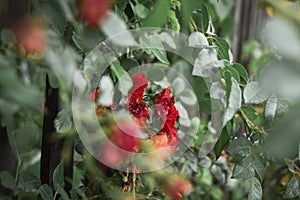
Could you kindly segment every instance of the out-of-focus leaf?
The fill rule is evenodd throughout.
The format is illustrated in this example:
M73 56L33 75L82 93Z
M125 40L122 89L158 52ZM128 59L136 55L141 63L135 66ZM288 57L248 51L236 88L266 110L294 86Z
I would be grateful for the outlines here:
M64 163L60 162L55 169L53 175L53 182L55 190L57 190L61 188L64 188L65 185L64 180L64 171L63 164Z
M217 180L222 184L226 183L225 182L225 175L223 171L222 170L221 166L215 165L213 165L211 169L212 173Z
M208 40L207 39L203 33L199 32L196 32L192 33L189 37L189 46L192 47L196 47L203 48L209 46Z
M123 68L120 64L119 61L115 61L111 63L110 67L115 76L117 77L119 82L118 85L119 88L122 93L122 94L127 95L129 90L130 90L132 86L133 86L132 81L130 77L126 71Z
M232 77L231 79L232 83L230 95L228 101L227 109L226 110L224 115L223 128L227 123L227 122L231 120L234 115L241 107L242 97L241 98L242 93L240 88L239 85L236 80Z
M288 107L288 102L285 100L277 97L273 95L268 99L268 100L266 104L265 111L265 113L264 113L267 120L269 120L272 122L277 119L281 116L288 111L289 105Z
M13 70L12 68L7 68L3 67L1 70L0 77L0 95L3 99L8 100L15 103L37 110L37 105L41 105L43 100L43 95L36 86L26 86L22 83L20 79Z
M65 15L64 8L60 7L64 4L60 2L62 1L53 0L55 1L42 1L42 4L40 0L39 3L37 3L33 6L36 6L36 10L40 12L40 14L44 15L45 17L50 23L52 27L58 33L62 36L63 36L65 28L66 17Z
M116 14L112 12L108 12L107 16L103 22L101 24L101 28L105 35L114 43L121 46L131 46L135 44L135 41L132 35L127 29L126 23L122 21Z
M258 179L254 177L255 178L250 179L249 182L251 183L251 187L249 191L248 198L248 200L261 200L262 198L262 188L261 184Z
M223 61L219 61L217 58L217 53L215 49L203 49L199 54L196 59L194 65L193 73L192 74L196 76L206 77L210 77L216 73L219 69L224 67L225 66L225 62Z
M288 198L293 198L297 197L300 193L300 188L299 179L298 179L295 177L294 177L291 179L290 180L286 189L285 197Z
M101 105L106 106L110 106L113 102L113 94L114 86L112 81L110 77L108 76L103 76L100 81L100 92L101 90L100 96L98 101Z
M40 189L40 194L43 199L44 200L53 200L54 196L53 198L53 191L51 187L49 185L45 184L41 186Z
M57 189L57 191L61 196L63 200L70 200L70 199L67 193L64 188L60 185L58 185L56 191Z
M71 112L65 109L64 109L60 111L54 121L54 125L57 132L60 133L66 133L71 130L72 126L73 122L72 124Z
M170 5L169 1L166 1L156 0L153 10L150 9L150 13L147 17L147 18L142 21L142 26L145 27L160 27L167 23L168 16L168 12L170 9Z
M82 24L80 24L73 29L75 29L73 33L72 38L75 44L81 51L88 52L92 50L94 48L104 40L104 36L99 29L91 29L87 27Z
M2 185L7 188L10 189L14 190L15 188L16 190L16 184L15 179L13 175L7 171L1 171L0 174L1 185Z
M149 9L147 8L142 4L139 3L135 5L134 10L135 13L139 18L144 19L148 16L149 12Z
M59 82L61 87L65 88L67 90L71 90L73 85L72 86L75 70L76 72L77 66L77 59L79 59L78 54L72 49L68 47L67 47L56 50L52 49L50 49L46 50L45 59L51 69L57 78Z
M285 57L289 58L293 60L299 60L300 50L300 46L298 45L300 41L297 29L296 28L293 24L288 21L283 19L284 18L273 18L275 19L269 21L266 26L264 30L263 34L266 40L272 47L276 47L275 50L281 55Z
M269 94L258 84L260 83L254 82L249 82L246 86L244 90L244 94L243 94L245 102L251 104L251 103L256 104L263 102L269 97Z
M216 11L217 15L220 20L221 21L222 21L229 15L232 10L232 6L234 5L235 1L233 0L221 0L217 1L213 0L209 0L209 1L214 7Z
M19 176L18 183L18 187L19 187L25 191L28 192L32 192L37 191L41 184L39 179L30 172L26 171L23 171Z

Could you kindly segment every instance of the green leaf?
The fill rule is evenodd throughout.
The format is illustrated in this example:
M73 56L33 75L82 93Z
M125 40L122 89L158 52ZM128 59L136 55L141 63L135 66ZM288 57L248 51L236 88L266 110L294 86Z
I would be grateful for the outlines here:
M241 94L242 94L241 90L237 81L232 77L231 80L232 84L230 94L228 101L227 109L226 110L224 115L223 128L227 123L227 122L231 120L236 112L240 109L242 100Z
M251 188L250 188L248 196L248 200L261 200L262 198L262 188L261 184L258 179L254 177L255 178L253 178L249 180L251 184Z
M245 181L250 179L254 178L255 174L254 169L252 166L251 161L249 158L246 158L242 160L242 161L235 165L232 176L236 179Z
M298 196L299 196L300 192L300 188L299 179L298 179L295 177L294 177L291 179L290 180L286 189L285 197L288 198L294 198Z
M58 190L60 188L64 188L65 185L64 180L64 173L63 162L61 161L57 166L54 171L53 176L53 182L55 190Z
M65 28L66 17L65 16L63 8L61 7L62 3L59 3L62 1L53 0L55 1L44 1L40 4L35 4L38 8L35 9L49 21L53 29L62 36L63 36Z
M196 24L198 29L201 30L202 33L206 33L207 29L208 31L209 21L209 15L207 7L204 3L202 3L201 8L197 10L199 12L194 12L192 13L192 17Z
M203 48L209 46L208 40L207 39L203 33L199 32L196 32L192 33L189 37L189 41L188 43L190 47L194 47Z
M74 31L72 37L73 40L75 44L81 51L88 52L90 51L103 41L105 36L103 35L99 29L91 29L87 27L82 24L80 24L74 27Z
M250 104L256 104L264 102L269 96L269 94L258 84L260 83L254 82L249 82L246 86L244 90L244 97L245 103Z
M253 166L257 173L261 181L263 180L264 175L265 171L265 167L259 160L255 160L253 163Z
M16 189L16 184L15 179L13 175L7 171L1 171L0 174L1 185L2 185L7 188L12 190Z
M121 91L123 95L127 95L129 90L130 90L133 85L131 78L128 74L120 64L119 61L115 61L111 63L110 67L112 71L117 78L119 82L118 83L119 90Z
M135 41L132 35L127 29L127 27L124 21L118 16L114 13L112 12L108 12L107 16L103 22L101 24L101 29L103 32L108 38L110 40L115 44L122 46L133 46L135 43Z
M40 188L40 194L43 199L44 200L52 200L54 199L53 192L52 188L48 185L47 184L43 184Z
M238 83L240 83L240 76L238 71L234 68L230 66L226 66L226 67L222 69L229 72L230 72L231 76L235 78Z
M243 112L251 122L255 123L254 124L259 122L258 119L259 121L259 117L257 112L254 108L250 106L244 106L246 105L242 106L242 110Z
M143 48L146 48L155 55L156 58L163 63L168 65L170 64L168 60L165 48L159 36L155 35L150 35L152 36L145 36L140 38L140 42Z
M134 11L137 16L142 19L145 19L149 13L149 9L147 8L142 4L138 3L134 8Z
M236 69L241 77L247 82L249 81L248 73L244 66L238 63L235 63L231 66Z
M169 1L166 1L156 0L154 7L151 11L150 9L150 13L147 17L147 18L142 21L142 26L145 27L160 27L167 23L168 16L168 11L170 10L170 6Z
M251 144L247 138L245 137L239 137L239 138L232 141L229 146L227 150L232 156L238 156L245 157L251 154Z
M196 59L194 64L194 68L192 74L196 76L206 77L210 77L212 76L219 71L219 69L223 68L225 66L225 62L223 61L219 61L217 58L217 53L215 49L205 49L201 50Z
M216 160L217 159L220 157L221 153L225 146L229 143L230 139L230 133L227 132L226 128L223 128L223 129L220 136L219 137L219 138L217 142L214 147L214 152L216 156Z
M123 67L126 71L130 71L129 70L140 65L137 60L136 60L132 58L124 58L126 59L122 59L120 62L121 66L123 66Z
M57 189L57 191L61 196L63 200L69 200L70 199L67 193L61 185L58 185L56 191Z
M287 101L283 99L277 97L273 95L268 99L268 100L266 104L264 114L266 119L271 121L272 122L279 118L281 116L288 111L289 106Z
M32 192L37 191L41 184L39 179L30 172L26 171L24 171L19 175L18 182L18 187L19 187L25 191L28 192Z
M228 105L230 95L232 86L232 82L231 78L232 76L230 72L228 71L224 71L224 77L226 88L225 87L226 91L226 101L227 105L226 106Z
M225 174L222 170L221 166L217 165L212 165L211 170L211 172L218 181L219 183L224 184L225 182Z
M214 39L214 43L218 48L218 59L220 60L224 59L229 61L230 60L229 49L230 51L229 45L225 39L219 37L215 37Z
M54 125L57 132L60 133L66 133L71 130L73 122L72 124L72 121L71 112L65 109L64 109L60 111L54 121Z

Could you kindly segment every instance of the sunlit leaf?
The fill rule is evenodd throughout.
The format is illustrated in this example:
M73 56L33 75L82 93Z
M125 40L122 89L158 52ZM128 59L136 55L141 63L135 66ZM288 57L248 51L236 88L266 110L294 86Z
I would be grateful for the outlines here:
M203 49L199 54L196 59L194 64L193 75L204 77L210 77L216 73L220 69L224 67L225 65L225 61L219 61L217 58L217 53L215 49Z
M236 80L232 77L231 79L232 83L231 90L229 97L229 99L228 103L227 108L224 115L223 128L229 120L231 120L234 115L241 107L242 97L241 98L242 94L240 87Z
M71 130L72 126L72 121L71 112L65 109L64 109L60 111L54 121L54 125L57 132L60 133L65 133Z
M116 14L112 12L108 12L107 16L103 22L101 24L101 29L108 38L114 43L121 46L131 46L135 44L135 41L131 33L127 30L127 26L126 25Z
M264 102L269 96L269 94L258 84L260 83L254 82L249 82L246 86L244 90L244 94L243 94L245 102L251 104L251 103L256 104Z

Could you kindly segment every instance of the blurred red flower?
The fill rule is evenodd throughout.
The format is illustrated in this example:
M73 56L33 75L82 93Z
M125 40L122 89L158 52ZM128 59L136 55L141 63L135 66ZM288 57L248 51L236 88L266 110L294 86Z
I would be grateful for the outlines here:
M140 146L141 140L139 137L140 131L139 127L130 121L122 121L115 124L115 125L112 129L110 135L109 134L108 138L110 141L101 146L100 152L101 160L106 164L114 166L119 166L123 161L129 157L132 152L137 152L140 150Z
M171 176L167 183L164 185L163 185L162 189L165 194L169 196L174 200L179 200L183 199L184 195L190 193L192 190L192 185L189 181L175 175L173 176Z
M99 24L105 17L109 8L110 8L111 2L110 0L78 0L78 3L79 15L82 21L84 21L89 27L93 28L97 28Z
M38 20L31 17L26 17L26 18L18 22L17 25L13 27L16 37L17 48L20 50L24 48L26 54L36 54L34 53L40 54L44 52L46 48L47 39L45 31L43 30L43 26L42 22Z

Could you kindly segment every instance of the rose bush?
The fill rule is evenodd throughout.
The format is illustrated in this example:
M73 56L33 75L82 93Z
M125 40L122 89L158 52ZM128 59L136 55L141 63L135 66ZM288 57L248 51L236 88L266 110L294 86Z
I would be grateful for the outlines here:
M270 199L299 198L299 117L299 41L300 25L298 1L263 0L260 7L272 16L262 32L261 42L249 41L241 53L248 58L245 66L235 62L237 55L232 55L231 47L234 29L233 5L239 6L235 0L221 1L208 0L196 1L179 0L153 1L103 0L53 1L21 1L17 3L6 0L0 3L0 16L9 20L0 30L0 118L1 124L0 199L157 199Z

